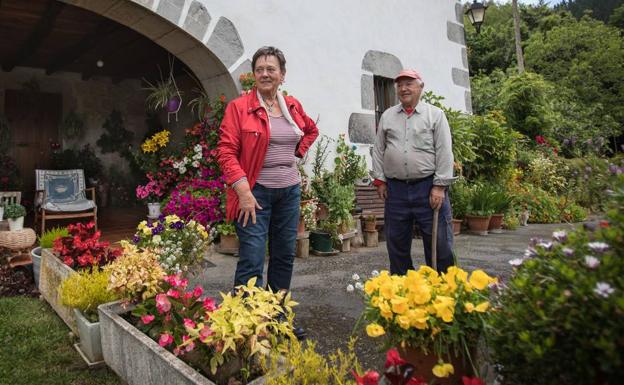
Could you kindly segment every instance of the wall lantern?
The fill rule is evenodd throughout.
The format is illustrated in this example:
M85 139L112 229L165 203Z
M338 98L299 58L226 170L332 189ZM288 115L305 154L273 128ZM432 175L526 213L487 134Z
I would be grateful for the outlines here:
M473 2L465 13L468 17L471 23L475 28L478 35L480 32L480 28L484 20L486 8L488 7L481 3L480 3L475 0Z

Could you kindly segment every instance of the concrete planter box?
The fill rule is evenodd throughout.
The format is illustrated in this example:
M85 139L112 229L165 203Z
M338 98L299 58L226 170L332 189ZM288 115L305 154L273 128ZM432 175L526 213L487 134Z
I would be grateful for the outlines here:
M119 301L98 306L103 357L106 364L129 385L175 384L180 385L215 385L215 384L143 333L120 316L133 308L123 308ZM248 383L248 385L261 385L265 383L264 378L260 377Z
M93 365L103 360L100 327L100 322L90 322L79 310L74 309L75 318L77 323L79 338L80 336L80 350L84 355L88 363Z
M78 330L74 313L72 308L62 305L58 289L63 280L76 273L73 269L66 265L58 258L53 254L51 249L43 249L39 277L39 290L44 299L46 300L60 317L74 333L78 334Z

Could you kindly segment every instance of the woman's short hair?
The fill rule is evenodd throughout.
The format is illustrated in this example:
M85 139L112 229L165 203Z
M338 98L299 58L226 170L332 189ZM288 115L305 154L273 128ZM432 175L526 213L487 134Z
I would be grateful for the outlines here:
M255 71L255 66L257 61L260 57L269 56L275 56L278 60L280 67L281 71L284 72L286 71L286 60L282 51L276 47L270 46L264 46L257 50L253 56L252 61L252 71Z

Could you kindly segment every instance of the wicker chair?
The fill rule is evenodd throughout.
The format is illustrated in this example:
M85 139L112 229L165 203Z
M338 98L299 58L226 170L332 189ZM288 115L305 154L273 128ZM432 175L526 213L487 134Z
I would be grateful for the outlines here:
M72 170L36 170L36 175L35 226L38 227L39 220L41 222L40 226L41 234L45 232L46 220L59 219L84 218L92 218L95 223L95 228L97 231L97 210L95 192L95 188L85 188L85 182L84 173L82 169L76 169ZM90 191L90 199L86 198L86 191Z

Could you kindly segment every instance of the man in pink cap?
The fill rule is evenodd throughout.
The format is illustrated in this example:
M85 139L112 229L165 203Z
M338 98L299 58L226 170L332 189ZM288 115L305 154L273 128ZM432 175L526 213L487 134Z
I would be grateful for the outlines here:
M391 274L404 274L414 268L411 256L411 247L414 223L418 226L423 234L423 239L426 262L431 267L433 210L440 209L437 234L437 267L439 272L445 272L449 266L453 265L453 239L450 202L448 198L447 189L453 182L453 160L451 133L446 116L441 109L420 100L424 84L421 75L413 69L403 69L395 79L396 89L400 104L387 109L380 118L373 153L373 174L379 197L385 200L385 231Z

